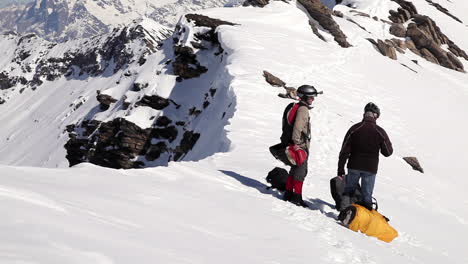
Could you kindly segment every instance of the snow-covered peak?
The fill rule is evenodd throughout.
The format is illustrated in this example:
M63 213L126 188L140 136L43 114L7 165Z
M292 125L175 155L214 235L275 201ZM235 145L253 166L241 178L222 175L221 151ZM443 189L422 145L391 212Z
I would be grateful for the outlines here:
M226 0L212 0L208 1L188 0L165 0L161 1L141 0L37 0L19 9L0 9L0 13L8 14L9 19L0 17L0 25L3 30L12 30L21 33L26 33L33 32L48 40L57 41L101 35L108 32L113 28L125 25L136 19L144 17L150 17L162 24L170 27L174 26L178 19L184 12L213 7L220 7L230 1Z

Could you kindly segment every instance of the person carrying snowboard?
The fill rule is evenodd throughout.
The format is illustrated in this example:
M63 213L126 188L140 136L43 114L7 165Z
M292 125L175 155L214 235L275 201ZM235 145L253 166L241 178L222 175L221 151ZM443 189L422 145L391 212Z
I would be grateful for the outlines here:
M369 102L364 109L364 116L362 121L352 126L348 131L345 136L339 156L338 167L337 173L338 177L345 178L345 187L340 208L345 210L350 204L350 199L354 193L361 178L361 185L362 197L360 203L371 211L372 209L372 197L379 160L379 151L386 157L392 156L393 151L392 144L385 130L376 124L376 120L380 117L380 110L376 104ZM345 177L345 165L347 161L348 174Z
M282 128L283 132L281 138L281 145L288 146L287 151L295 158L292 158L293 162L289 174L287 178L285 191L283 199L299 206L307 207L302 198L302 189L303 183L308 171L307 163L310 141L310 136L309 111L316 96L317 96L323 92L318 92L313 86L307 85L302 85L297 90L297 95L300 100L298 103L292 103L287 106L283 114L283 124Z

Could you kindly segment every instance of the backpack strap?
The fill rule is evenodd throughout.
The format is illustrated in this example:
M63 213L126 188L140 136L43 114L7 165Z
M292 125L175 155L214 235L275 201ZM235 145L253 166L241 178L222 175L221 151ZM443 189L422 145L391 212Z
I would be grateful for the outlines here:
M375 204L375 210L378 211L378 203L375 197L372 197L373 203L372 201L373 207Z
M296 114L299 107L299 103L295 103L289 111L288 110L287 116L287 120L289 125L293 125L295 120Z

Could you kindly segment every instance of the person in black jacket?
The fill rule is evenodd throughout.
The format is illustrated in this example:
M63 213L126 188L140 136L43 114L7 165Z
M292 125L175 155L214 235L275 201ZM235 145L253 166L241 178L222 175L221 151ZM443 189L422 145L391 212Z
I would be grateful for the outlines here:
M392 144L385 130L376 124L376 120L380 117L380 109L374 103L370 102L364 107L364 116L363 121L352 126L348 131L345 136L339 156L337 176L341 178L345 177L345 188L342 201L341 208L344 209L350 205L350 199L354 194L360 179L361 181L362 197L361 204L370 209L372 208L372 197L379 160L379 151L386 157L389 157L393 152ZM344 167L347 161L348 174L346 175Z

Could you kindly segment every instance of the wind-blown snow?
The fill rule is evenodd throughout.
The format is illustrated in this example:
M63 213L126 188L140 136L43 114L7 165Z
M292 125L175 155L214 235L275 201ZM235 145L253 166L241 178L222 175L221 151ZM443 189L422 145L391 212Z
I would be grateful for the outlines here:
M306 15L292 3L274 1L264 8L222 8L206 10L201 14L240 24L236 26L219 26L218 33L225 55L223 65L225 73L220 81L232 91L232 100L235 111L224 131L230 143L222 141L228 151L194 162L171 163L167 166L137 170L114 170L83 164L70 169L58 169L0 166L0 205L5 211L0 227L3 238L0 244L0 263L310 263L468 263L468 257L463 240L468 234L468 202L464 195L468 160L463 150L468 149L466 117L468 94L468 75L435 65L407 51L395 61L380 55L365 38L389 37L388 26L369 18L353 16L345 6L336 7L367 29L368 33L344 19L335 18L349 38L352 48L344 49L332 41L323 42L312 33ZM391 158L381 158L374 195L379 201L380 211L391 219L390 223L399 233L399 237L389 244L349 230L338 224L329 191L329 179L335 175L339 150L345 133L352 124L361 120L363 107L369 100L377 103L383 112L377 123L386 129L394 145L395 153ZM310 84L325 92L315 101L311 116L312 138L308 175L304 185L304 197L311 209L303 209L282 201L280 193L266 189L264 178L270 169L282 165L268 154L268 147L279 142L282 111L289 102L276 96L283 89L269 86L262 76L263 69L271 72L291 86ZM25 115L40 119L50 116L60 116L62 95L51 90L40 89L28 95L31 113L12 107L11 100L1 107L1 117L19 120ZM467 28L422 1L413 1L421 13L430 15L444 32L463 49L468 50L466 39ZM24 165L42 159L47 152L60 146L54 138L43 134L47 144L40 143L20 160L8 160L7 153L1 160L10 165ZM394 3L382 0L373 6L370 1L358 1L363 11L383 17ZM468 8L466 2L453 0L442 4L466 23L468 16L459 10ZM206 140L188 153L189 159L220 147ZM425 174L414 171L401 159L405 156L417 156L424 168ZM63 156L56 154L48 164L64 164ZM28 135L11 133L10 138L18 137L29 145ZM41 127L55 123L49 121L37 124L37 133L41 133ZM8 146L3 132L0 149ZM199 128L202 133L210 133L210 127ZM106 79L92 82L105 85ZM152 56L155 63L160 53ZM222 132L209 134L215 138ZM461 59L467 69L468 63Z

